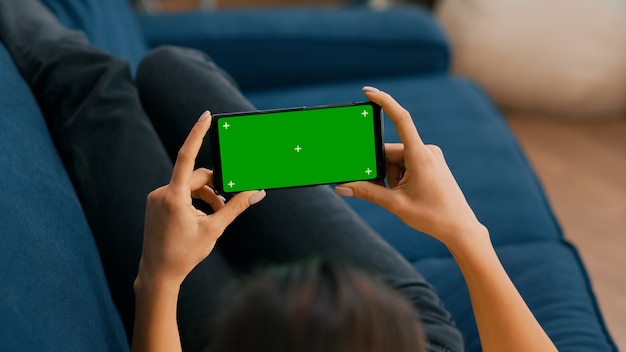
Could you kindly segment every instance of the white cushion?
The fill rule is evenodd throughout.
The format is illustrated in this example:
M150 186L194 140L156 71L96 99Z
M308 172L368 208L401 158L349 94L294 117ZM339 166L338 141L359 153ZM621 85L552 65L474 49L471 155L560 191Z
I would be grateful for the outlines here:
M626 111L626 1L622 0L441 0L436 10L438 18L449 35L453 46L453 71L473 78L483 86L499 106L508 109L546 113L591 115Z

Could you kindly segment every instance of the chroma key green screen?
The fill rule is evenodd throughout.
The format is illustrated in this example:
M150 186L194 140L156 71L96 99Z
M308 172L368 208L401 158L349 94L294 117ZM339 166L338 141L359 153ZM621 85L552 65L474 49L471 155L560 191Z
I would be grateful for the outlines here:
M243 114L216 115L211 129L213 158L216 172L216 187L226 192L279 188L375 179L384 175L384 157L382 137L381 109L376 105L370 102L347 105L259 112Z

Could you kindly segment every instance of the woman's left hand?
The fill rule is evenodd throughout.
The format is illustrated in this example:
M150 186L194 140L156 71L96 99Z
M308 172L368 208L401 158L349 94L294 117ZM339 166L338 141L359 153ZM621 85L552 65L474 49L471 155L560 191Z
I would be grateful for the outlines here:
M230 223L250 206L264 198L266 191L251 191L239 193L227 203L212 190L213 174L211 170L201 168L194 171L195 160L202 144L203 139L211 124L211 114L207 111L200 118L191 131L179 152L174 167L170 183L151 192L147 198L145 221L143 250L139 268L138 280L155 284L169 284L180 285L190 271L211 253L218 239ZM209 204L214 210L214 214L208 215L192 205L192 198L198 198Z

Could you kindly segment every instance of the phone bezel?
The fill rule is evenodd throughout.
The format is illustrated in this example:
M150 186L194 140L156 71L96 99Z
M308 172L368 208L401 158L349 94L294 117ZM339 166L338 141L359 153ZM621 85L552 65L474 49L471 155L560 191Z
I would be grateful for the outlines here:
M341 104L296 107L250 111L231 113L216 114L212 116L212 127L209 131L210 147L213 165L214 181L214 190L220 194L238 193L243 191L231 192L225 191L222 179L221 154L220 152L218 128L212 128L219 125L220 120L234 117L289 112L296 112L306 110L319 110L358 106L371 106L374 113L374 136L377 170L376 178L366 179L366 181L372 181L384 179L386 175L386 164L383 135L384 129L384 125L382 108L376 103L370 101ZM280 189L304 187L326 184L336 184L336 182L325 183L305 184L295 186L275 187L265 189ZM342 183L364 180L342 181Z

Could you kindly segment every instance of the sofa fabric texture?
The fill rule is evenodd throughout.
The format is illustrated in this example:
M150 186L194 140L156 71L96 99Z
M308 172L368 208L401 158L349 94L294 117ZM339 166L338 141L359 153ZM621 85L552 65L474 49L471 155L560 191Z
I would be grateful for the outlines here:
M441 145L451 167L480 220L490 228L494 243L507 271L537 317L561 351L616 351L615 347L605 327L584 268L574 248L566 242L536 178L504 120L481 89L472 82L447 73L451 50L437 23L419 8L382 12L357 9L336 11L316 10L287 10L215 12L136 17L125 0L44 0L67 26L85 31L92 43L112 54L128 59L133 68L151 46L163 44L187 45L203 49L238 80L247 97L258 109L347 102L364 100L359 88L365 84L377 86L395 96L411 113L425 141ZM0 249L0 307L0 340L13 351L62 350L110 351L129 350L122 324L108 292L98 253L73 189L47 133L40 111L5 51L0 48L0 185L4 193L0 200L0 220L3 245ZM378 207L349 199L356 210L434 284L465 337L468 351L481 351L464 280L446 249L425 235L414 233ZM388 120L385 135L387 142L398 139Z
M113 55L126 58L130 63L132 68L136 68L139 62L148 49L147 43L139 28L135 17L127 1L113 0L109 1L99 0L42 0L66 27L84 31L91 43Z
M44 119L27 85L22 79L4 47L0 45L0 148L0 188L2 192L0 203L0 282L0 339L4 351L124 351L129 349L120 318L110 296L97 249L76 194L48 133Z
M152 47L167 44L194 48L208 53L214 61L234 78L243 90L267 89L273 87L286 87L334 81L403 75L408 72L447 72L450 58L450 50L441 30L430 15L421 11L405 11L401 9L375 12L365 8L348 8L344 9L292 9L223 11L203 13L155 15L144 15L139 17L139 23ZM176 25L182 21L186 22L185 26ZM393 61L393 65L380 64Z

